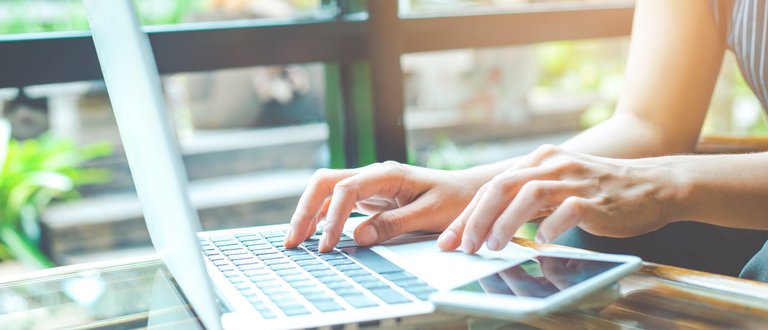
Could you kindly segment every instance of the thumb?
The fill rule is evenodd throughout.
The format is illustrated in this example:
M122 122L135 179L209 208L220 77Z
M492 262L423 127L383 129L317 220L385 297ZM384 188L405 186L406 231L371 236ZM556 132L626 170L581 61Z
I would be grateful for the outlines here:
M359 245L370 245L385 241L397 236L403 233L420 230L427 230L432 226L427 215L429 211L428 203L424 202L425 198L420 198L413 202L400 208L384 211L374 215L357 227L354 232L355 239Z

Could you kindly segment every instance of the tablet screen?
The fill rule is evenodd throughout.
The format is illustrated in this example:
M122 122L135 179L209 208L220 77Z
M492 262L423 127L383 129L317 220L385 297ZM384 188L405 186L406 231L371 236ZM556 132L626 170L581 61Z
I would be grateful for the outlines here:
M623 263L604 261L545 256L535 258L462 286L454 290L491 294L510 295L532 298L545 298L557 293L618 266Z

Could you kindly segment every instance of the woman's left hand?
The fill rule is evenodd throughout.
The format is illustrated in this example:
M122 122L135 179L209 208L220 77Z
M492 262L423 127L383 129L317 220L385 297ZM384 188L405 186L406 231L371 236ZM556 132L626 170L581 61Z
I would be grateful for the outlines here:
M493 178L480 189L467 207L438 238L438 246L445 250L454 250L460 245L466 253L475 253L485 241L490 250L501 250L511 239L521 225L531 220L543 218L536 237L538 242L548 242L574 226L596 235L615 237L625 237L650 232L663 226L669 222L668 205L675 196L675 177L669 169L644 159L610 159L571 152L547 144L522 159L511 168Z

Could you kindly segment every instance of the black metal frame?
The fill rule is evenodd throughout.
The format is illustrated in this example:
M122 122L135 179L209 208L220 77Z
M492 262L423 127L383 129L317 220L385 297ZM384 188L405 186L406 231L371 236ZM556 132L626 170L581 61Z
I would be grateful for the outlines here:
M345 14L288 20L245 20L146 27L161 74L201 71L251 66L311 62L339 63L343 66L355 62L366 61L370 63L376 157L378 161L389 160L406 161L405 130L403 126L404 102L400 58L402 54L462 48L495 47L557 40L613 37L626 35L630 33L634 0L609 0L600 3L578 4L532 4L524 10L480 10L454 16L398 15L397 0L373 0L368 2L368 14ZM88 33L47 33L32 35L0 36L0 88L102 79L92 39ZM348 121L344 129L346 138L354 139L361 133ZM341 70L341 74L348 74L349 70ZM347 113L356 109L344 108ZM347 160L349 166L357 162Z

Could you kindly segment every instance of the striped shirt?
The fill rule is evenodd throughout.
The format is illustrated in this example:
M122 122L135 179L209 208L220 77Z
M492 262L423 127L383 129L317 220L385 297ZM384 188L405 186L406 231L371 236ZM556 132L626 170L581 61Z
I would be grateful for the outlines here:
M764 109L768 109L768 85L766 85L766 58L768 34L768 5L765 0L710 0L713 10L715 21L728 48L733 51L743 76L761 103Z

